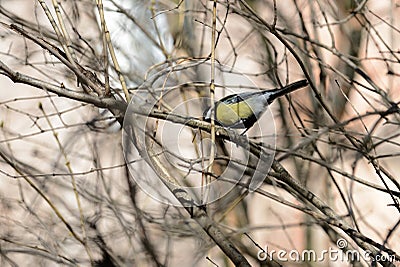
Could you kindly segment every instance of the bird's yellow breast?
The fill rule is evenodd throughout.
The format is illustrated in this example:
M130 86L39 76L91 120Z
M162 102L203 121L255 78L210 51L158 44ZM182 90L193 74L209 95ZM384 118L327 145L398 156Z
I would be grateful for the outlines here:
M216 117L217 121L223 125L228 127L238 122L243 119L245 119L251 116L252 116L253 112L249 105L244 101L240 101L242 102L231 104L227 104L229 105L222 103L218 104L216 110Z

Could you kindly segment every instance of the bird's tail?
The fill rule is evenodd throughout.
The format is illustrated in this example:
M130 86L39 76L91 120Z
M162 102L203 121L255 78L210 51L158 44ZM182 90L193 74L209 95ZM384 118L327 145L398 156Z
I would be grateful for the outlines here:
M267 91L270 95L269 96L268 102L271 103L277 98L281 96L285 95L292 92L296 90L304 87L308 85L308 81L304 79L303 79L290 84L282 88L280 88L273 90L266 91L267 94Z

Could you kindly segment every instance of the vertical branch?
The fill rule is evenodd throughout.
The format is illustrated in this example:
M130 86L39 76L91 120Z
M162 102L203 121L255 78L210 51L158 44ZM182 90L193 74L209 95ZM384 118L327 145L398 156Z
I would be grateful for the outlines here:
M116 71L118 75L122 88L125 95L126 101L128 102L130 101L130 97L126 84L124 76L122 74L120 66L117 59L111 39L105 20L103 5L103 4L102 0L96 0L96 3L98 8L102 29L102 31L105 36L108 47L108 49Z
M354 64L354 66L347 64L346 62L340 61L336 67L336 68L341 69L347 78L352 82L357 74L356 70L360 64L357 59L360 52L360 46L362 39L362 33L363 29L361 24L357 22L359 21L356 14L348 23L341 25L341 29L340 38L336 38L342 41L338 43L341 54L348 55L348 60L351 60ZM344 83L341 87L341 91L334 91L331 93L332 99L335 103L333 109L334 113L339 119L344 116L347 104L348 103L346 98L349 97L353 88L353 85ZM351 9L353 9L351 1L345 1L341 2L338 2L339 11L346 15L354 11ZM359 17L362 19L362 16Z
M67 46L66 45L65 38L59 28L49 9L44 0L38 0L41 6L47 17L53 28L53 29L57 36L57 38L64 51L69 62L75 66L75 63L71 54ZM57 14L58 18L62 21L61 15L58 8L57 9L58 5L54 5ZM54 4L54 0L53 3Z
M165 47L160 33L159 28L156 22L155 17L156 13L155 12L155 6L156 4L154 0L152 0L151 3L150 11L151 11L153 17L152 21L157 35L157 37L159 41L159 47L164 55L167 60L169 57L169 55Z
M64 23L61 14L58 2L55 0L53 0L53 4L61 29L58 26L49 9L44 0L38 0L47 17L53 28L53 29L57 36L58 41L62 47L66 57L69 63L74 70L80 69L80 66L78 66L76 56L72 48L71 44L71 40L67 31ZM102 95L101 91L96 85L91 88L98 93L96 94ZM85 92L89 92L84 84L83 88ZM78 82L82 79L77 74Z
M214 158L215 148L213 144L215 144L215 120L214 122L216 112L215 107L215 54L216 42L215 44L216 36L216 19L217 0L214 0L213 5L212 29L211 46L211 74L210 87L211 113L211 138L212 144L210 148L210 156L208 168L207 172L212 173ZM208 184L208 180L211 178L208 174L206 183L207 182Z
M274 16L273 19L272 28L275 28L276 27L277 19L277 9L276 0L274 0L273 3Z
M60 9L58 2L59 1L53 0L52 0L54 8L55 9L58 21L59 24L62 32L62 35L63 39L62 39L65 52L71 58L70 60L72 63L76 61L77 61L76 56L73 49L72 48L72 43L69 35L67 31L65 26L64 21L61 14Z

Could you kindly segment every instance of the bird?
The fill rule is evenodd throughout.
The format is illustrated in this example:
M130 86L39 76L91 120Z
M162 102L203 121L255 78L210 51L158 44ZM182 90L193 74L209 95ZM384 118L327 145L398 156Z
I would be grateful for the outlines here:
M266 110L269 105L277 98L290 93L296 90L304 87L308 85L308 81L304 79L292 83L283 87L270 90L264 90L256 92L247 92L229 95L221 99L215 103L214 107L210 107L205 110L203 114L203 117L206 122L210 122L212 114L214 114L214 120L216 124L226 128L235 129L244 129L246 130L240 134L242 135L248 131L257 121Z

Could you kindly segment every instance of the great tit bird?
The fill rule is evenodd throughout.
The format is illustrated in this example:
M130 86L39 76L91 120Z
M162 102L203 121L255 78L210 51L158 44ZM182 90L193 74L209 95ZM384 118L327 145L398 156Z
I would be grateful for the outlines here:
M284 87L271 90L266 90L255 92L248 92L229 95L216 102L214 106L215 109L214 116L215 123L223 127L241 129L245 129L244 133L256 123L256 122L266 110L269 104L270 104L277 98L304 87L308 84L307 80L300 80ZM204 120L210 122L211 118L212 110L210 106L204 113Z

